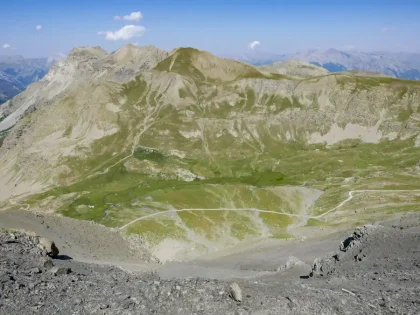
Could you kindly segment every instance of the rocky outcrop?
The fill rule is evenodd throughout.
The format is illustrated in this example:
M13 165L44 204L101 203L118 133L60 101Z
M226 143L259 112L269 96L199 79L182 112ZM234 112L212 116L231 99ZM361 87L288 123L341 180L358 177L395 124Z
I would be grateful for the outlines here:
M323 277L342 273L346 267L344 266L358 266L356 264L368 259L368 263L374 263L376 259L382 258L382 255L390 250L387 245L387 241L389 238L393 238L393 242L397 241L401 241L400 237L394 227L393 229L378 225L365 225L365 226L357 228L346 238L341 242L338 250L330 255L325 257L317 258L314 262L310 275L312 277ZM394 253L390 258L387 254L386 256L387 260L400 259ZM409 246L409 244L405 244L397 249L402 252L403 252L402 248Z
M403 229L399 226L394 228L389 227L361 228L352 233L350 238L357 238L357 242L345 251L343 258L335 262L335 273L309 279L296 275L290 279L282 273L276 273L251 279L235 279L235 283L217 280L184 278L163 281L154 273L132 274L115 267L81 263L70 260L51 259L39 245L38 237L14 231L0 231L0 314L16 315L37 314L92 314L117 315L140 314L324 314L398 314L418 315L420 308L420 290L418 286L420 262L418 246L420 240L417 228ZM366 259L359 261L348 255L361 251L366 254Z
M356 228L354 232L346 238L340 243L339 250L330 256L315 259L310 276L313 277L321 277L330 275L336 272L336 265L338 265L343 261L350 260L354 259L359 261L367 255L361 254L362 250L359 248L369 241L369 236L376 232L378 229L385 228L380 226L374 225L367 225L362 227Z

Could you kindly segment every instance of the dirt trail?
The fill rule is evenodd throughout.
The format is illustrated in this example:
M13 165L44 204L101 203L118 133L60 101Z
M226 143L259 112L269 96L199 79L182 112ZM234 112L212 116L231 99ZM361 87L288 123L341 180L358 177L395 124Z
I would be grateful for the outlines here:
M132 221L121 227L120 226L120 230L122 230L136 222L158 216L171 213L183 212L190 211L254 211L264 213L269 213L281 215L285 215L293 217L294 217L317 218L315 217L310 216L295 214L290 214L292 213L274 211L257 209L253 208L237 208L239 209L233 208L217 208L213 209L205 208L194 208L190 209L185 209L171 210L154 213L149 215L143 216Z
M371 193L382 192L420 192L420 190L353 190L348 193L349 195L349 197L334 208L316 217L317 218L321 218L325 216L335 210L336 210L341 207L345 204L350 201L354 198L353 194L356 193L373 192Z
M189 211L254 211L264 213L270 213L280 215L286 215L291 217L295 217L307 219L313 218L314 219L320 219L335 210L341 207L354 198L353 193L376 192L420 192L420 190L355 190L349 192L349 197L342 202L337 206L331 209L326 212L316 216L311 216L307 214L293 214L285 212L267 210L252 208L228 208L206 209L197 209L195 208L187 209L171 210L159 212L144 216L138 218L126 224L119 229L122 230L135 223L139 221L166 214L173 213Z
M111 229L95 223L86 221L81 221L54 215L42 214L21 210L14 210L0 211L0 228L22 229L31 231L54 240L62 251L62 253L82 262L93 262L108 265L116 265L128 270L139 271L154 269L157 265L151 261L151 257L149 251L142 247L140 239L134 241L140 246L133 247L133 242L127 242L127 238L121 230L138 221L169 213L175 213L183 211L251 211L264 212L295 217L307 218L321 218L342 207L354 198L355 194L360 193L397 192L420 192L420 190L355 190L349 192L349 196L337 206L330 210L317 216L298 214L283 213L272 211L256 209L188 209L172 210L152 214L138 218L117 229ZM172 274L186 274L190 273L198 275L215 274L222 278L234 274L239 277L252 277L272 272L275 265L282 264L288 257L287 253L299 251L299 258L307 263L313 258L312 251L308 251L308 246L312 248L317 252L329 248L324 241L318 244L314 239L339 232L325 229L303 243L299 241L271 241L253 242L246 247L241 245L236 248L223 250L221 254L215 253L207 255L210 261L218 260L216 264L202 263L187 263L183 264L173 263L160 269L163 277L168 277ZM264 257L270 257L270 262L262 263ZM14 205L19 204L14 200L10 200ZM235 258L222 258L230 255ZM304 256L307 251L309 256ZM234 263L238 260L242 263ZM313 227L309 229L317 229Z

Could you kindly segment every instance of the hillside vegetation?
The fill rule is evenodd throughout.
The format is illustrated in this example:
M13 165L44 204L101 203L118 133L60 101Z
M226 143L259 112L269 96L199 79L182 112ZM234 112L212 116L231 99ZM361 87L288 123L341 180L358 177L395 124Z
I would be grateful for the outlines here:
M156 252L163 246L178 247L176 255L194 250L200 252L233 245L249 238L271 237L282 238L293 237L293 226L355 224L386 216L392 212L416 209L420 199L418 192L383 192L359 194L336 211L329 212L346 199L351 190L420 190L420 82L353 74L327 73L322 69L300 63L289 64L286 72L279 66L257 68L244 63L215 57L209 53L190 48L181 48L169 53L150 47L125 46L112 55L98 48L77 48L62 62L55 66L45 78L8 103L7 118L0 122L0 131L16 124L0 148L0 198L4 206L48 211L79 219L90 220L131 233L140 234Z

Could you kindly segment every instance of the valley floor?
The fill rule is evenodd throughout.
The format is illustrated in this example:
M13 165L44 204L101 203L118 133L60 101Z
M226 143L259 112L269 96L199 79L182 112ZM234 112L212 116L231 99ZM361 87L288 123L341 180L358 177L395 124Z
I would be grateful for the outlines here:
M162 278L170 278L175 276L184 277L190 276L221 279L238 278L253 278L258 276L276 273L278 268L286 263L290 256L296 256L309 268L315 258L336 250L337 244L354 226L354 222L337 225L311 225L291 227L289 231L293 238L280 239L270 238L252 238L243 241L236 246L208 252L196 258L186 257L178 261L168 261L162 265L159 258L169 254L152 252L137 235L128 236L119 228L108 228L91 221L82 221L52 214L40 213L24 210L1 210L0 215L0 228L29 231L54 240L57 245L67 256L75 261L105 265L114 265L131 272L157 271ZM374 192L379 193L383 191L352 191L345 200L332 210L337 210L351 200L355 193ZM171 243L169 239L165 246L161 247L160 251L177 252L176 243ZM400 217L404 218L408 215L402 212L393 214L388 220L395 220ZM328 215L329 211L316 217L322 217ZM412 215L420 217L420 212Z

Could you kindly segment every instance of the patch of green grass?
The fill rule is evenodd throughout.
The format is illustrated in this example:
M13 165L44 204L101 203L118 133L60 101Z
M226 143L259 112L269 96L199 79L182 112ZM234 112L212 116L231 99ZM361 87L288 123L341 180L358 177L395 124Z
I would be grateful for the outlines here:
M408 87L404 86L405 87L402 87L398 94L398 98L401 99L407 94L409 90Z
M135 79L123 85L123 88L120 94L123 97L127 97L127 104L133 104L137 103L141 101L145 95L145 93L148 88L148 84L143 80L141 76L137 76Z
M325 222L317 219L309 218L311 219L308 219L306 226L325 226L326 224Z
M2 115L4 116L0 116L0 122L7 118L8 115Z
M161 71L174 72L193 79L199 82L203 82L206 81L206 76L198 69L194 65L194 59L200 54L199 50L192 48L179 48L175 53L167 58L156 65L154 69Z
M266 225L275 229L281 228L285 228L292 223L293 223L293 219L289 216L280 214L266 213L260 213L259 215L260 217Z
M63 137L70 137L72 132L73 126L71 125L67 127L63 134Z
M126 232L129 234L138 234L142 236L150 245L154 245L158 244L164 240L168 238L181 240L186 238L187 235L185 230L178 226L174 221L166 219L161 219L159 220L142 220L134 223L128 227L127 226Z
M215 226L215 223L209 220L202 212L194 211L189 212L185 211L183 212L178 212L178 216L180 217L187 227L199 234L203 235L209 240L215 239L215 236L214 232L217 230L218 226Z
M166 161L167 157L163 154L156 150L152 149L149 149L139 148L134 151L134 157L139 160L148 160L159 163L162 163Z
M238 239L238 240L242 240L248 237L257 236L259 235L259 231L257 231L255 225L250 218L237 212L228 211L226 220L231 223L230 227L231 233L229 233Z
M407 121L414 112L413 108L412 107L410 103L407 107L407 108L400 110L397 120L402 122Z
M186 89L185 88L181 88L177 91L179 91L179 97L182 98L186 98L188 97L188 93Z
M0 228L0 231L2 232L6 232L13 233L18 231L13 229L7 228Z
M236 78L236 80L249 79L258 79L275 78L276 76L275 74L268 76L265 75L259 71L255 68L251 67L247 67L245 72Z

